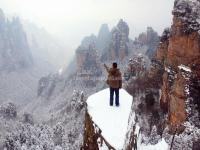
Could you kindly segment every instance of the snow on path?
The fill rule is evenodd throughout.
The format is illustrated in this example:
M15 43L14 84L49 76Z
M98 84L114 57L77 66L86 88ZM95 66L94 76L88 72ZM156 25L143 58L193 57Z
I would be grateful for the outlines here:
M155 145L139 145L139 146L138 150L168 150L169 148L169 146L163 138L162 140Z
M128 121L129 115L131 111L132 100L132 96L127 93L124 89L120 89L119 97L120 107L113 106L109 106L109 89L105 89L101 91L92 95L87 99L88 111L94 122L99 126L102 131L102 134L107 141L115 148L118 149L122 149L127 131Z

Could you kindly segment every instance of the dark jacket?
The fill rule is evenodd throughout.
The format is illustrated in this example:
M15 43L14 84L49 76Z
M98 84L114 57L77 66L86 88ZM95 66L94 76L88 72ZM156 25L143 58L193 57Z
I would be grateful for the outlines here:
M122 78L120 70L116 68L109 68L111 69L107 69L108 75L107 83L110 87L115 88L121 88L122 86Z

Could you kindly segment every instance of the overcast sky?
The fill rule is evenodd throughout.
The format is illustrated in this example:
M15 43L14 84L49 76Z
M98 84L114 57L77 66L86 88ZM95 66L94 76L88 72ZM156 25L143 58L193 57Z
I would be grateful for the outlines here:
M160 35L164 28L171 25L172 17L171 13L173 6L173 0L0 0L0 8L2 8L6 14L10 15L14 14L18 15L24 19L33 22L39 26L44 28L51 33L63 37L66 42L69 43L69 46L76 47L84 36L94 33L97 34L99 29L100 25L104 23L108 23L109 27L111 28L117 23L120 18L124 19L128 24L130 28L130 37L133 38L141 32L145 31L147 26L152 26Z

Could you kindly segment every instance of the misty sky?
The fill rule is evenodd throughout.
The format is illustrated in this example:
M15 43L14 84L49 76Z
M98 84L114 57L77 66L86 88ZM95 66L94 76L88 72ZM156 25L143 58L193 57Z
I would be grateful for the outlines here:
M130 37L133 38L141 32L145 31L147 26L151 26L157 31L161 34L164 28L170 26L172 17L171 13L173 6L174 0L0 0L0 8L2 8L6 14L12 15L14 14L18 15L24 19L33 22L39 26L44 28L48 31L53 34L59 35L70 47L77 47L83 37L92 33L97 34L100 26L103 23L108 23L110 28L116 24L121 17L129 24L130 30Z

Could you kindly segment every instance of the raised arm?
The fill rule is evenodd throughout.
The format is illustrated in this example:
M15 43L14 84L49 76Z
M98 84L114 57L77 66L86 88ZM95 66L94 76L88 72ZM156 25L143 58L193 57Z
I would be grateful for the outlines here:
M105 63L104 66L107 72L109 72L109 68Z
M119 88L122 88L122 76L120 71L119 78Z

